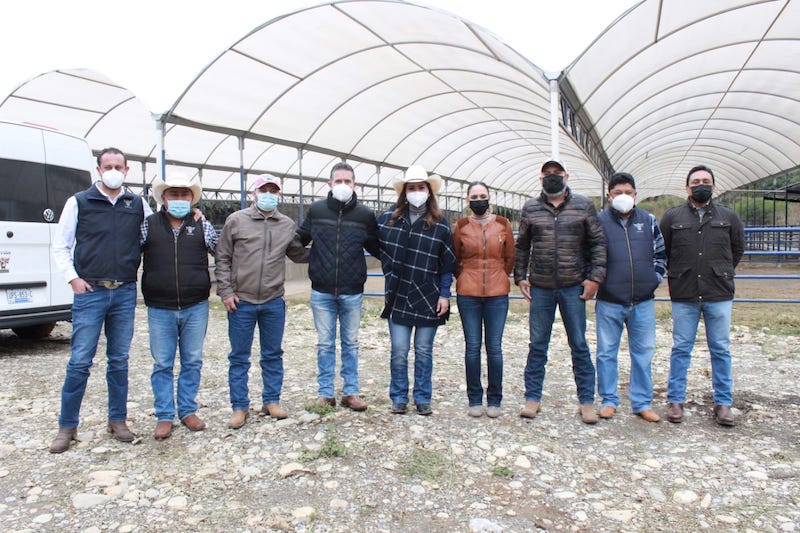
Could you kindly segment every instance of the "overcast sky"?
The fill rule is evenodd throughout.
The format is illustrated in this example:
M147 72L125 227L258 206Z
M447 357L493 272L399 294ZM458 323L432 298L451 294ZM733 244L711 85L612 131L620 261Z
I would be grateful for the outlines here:
M5 2L0 20L0 101L22 83L42 73L56 69L87 68L99 71L130 90L156 112L165 111L197 74L221 52L252 29L275 17L307 6L321 4L320 0L147 0L112 2L97 0L27 0ZM612 22L637 2L632 0L429 0L416 2L448 11L486 28L545 71L559 72L573 60Z

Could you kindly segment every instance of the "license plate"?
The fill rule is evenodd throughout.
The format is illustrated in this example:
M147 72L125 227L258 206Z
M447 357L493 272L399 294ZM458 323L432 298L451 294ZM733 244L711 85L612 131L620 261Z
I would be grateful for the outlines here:
M19 289L6 289L6 293L7 299L8 304L17 304L28 303L33 302L33 289L29 288L23 288Z

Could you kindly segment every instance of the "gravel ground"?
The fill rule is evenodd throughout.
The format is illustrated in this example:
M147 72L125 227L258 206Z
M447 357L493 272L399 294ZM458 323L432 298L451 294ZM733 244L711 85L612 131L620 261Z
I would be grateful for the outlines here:
M23 342L8 331L0 332L0 505L0 531L277 531L452 532L475 531L794 531L800 529L800 403L797 381L797 338L733 327L736 428L724 428L712 423L708 352L700 342L690 371L686 420L681 424L650 424L631 415L626 395L628 363L621 360L621 410L615 418L590 427L579 422L566 338L559 322L555 327L541 415L530 422L517 416L523 401L522 371L527 351L527 315L519 307L510 314L505 335L504 413L499 419L468 418L463 369L463 339L457 314L437 335L435 349L433 417L390 415L388 394L388 332L375 299L366 299L361 334L361 385L370 407L364 414L343 409L321 416L303 408L316 395L315 336L310 310L305 303L290 302L284 347L286 372L282 400L291 417L279 422L253 415L242 430L228 430L227 321L217 299L213 298L198 412L210 427L196 434L176 425L171 439L157 443L151 436L155 425L149 377L151 367L144 307L138 308L130 371L129 422L140 437L134 445L115 442L105 431L106 395L104 357L97 357L84 402L78 443L61 456L46 451L56 432L60 389L69 352L69 324L60 324L49 341ZM671 334L670 320L660 320L653 368L657 411L663 414ZM250 377L253 407L260 405L260 375L255 364Z

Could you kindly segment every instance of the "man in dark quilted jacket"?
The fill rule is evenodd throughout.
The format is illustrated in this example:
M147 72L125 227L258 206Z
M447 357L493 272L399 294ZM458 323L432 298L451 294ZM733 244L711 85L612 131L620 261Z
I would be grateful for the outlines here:
M588 198L572 193L567 184L569 175L562 161L551 160L542 165L540 177L542 192L538 197L528 200L523 207L516 246L514 280L530 304L530 341L525 373L525 406L519 415L525 418L535 418L540 408L546 363L556 306L561 314L571 351L573 372L577 388L581 418L584 423L595 424L598 420L594 407L595 369L586 339L586 301L594 297L606 273L606 240L594 206Z
M358 334L364 285L368 277L364 249L374 256L379 257L378 233L375 217L371 210L357 201L354 170L348 163L340 162L332 167L328 184L330 188L327 197L312 204L307 215L298 231L302 244L312 243L309 260L309 277L312 283L310 302L318 337L318 406L336 406L334 383L336 360L336 333L338 320L340 333L342 393L340 404L355 411L366 411L367 403L359 397L358 362Z

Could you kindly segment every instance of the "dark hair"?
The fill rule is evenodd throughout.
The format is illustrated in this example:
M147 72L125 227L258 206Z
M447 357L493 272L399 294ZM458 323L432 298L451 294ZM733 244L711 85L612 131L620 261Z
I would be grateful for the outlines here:
M432 191L429 182L425 182L429 193L426 203L427 210L425 216L425 221L424 230L432 229L437 223L443 219L443 215L439 207L436 197ZM397 222L405 213L408 203L406 195L405 184L398 197L395 210L393 211L388 225L395 226Z
M341 170L347 170L353 175L353 179L355 179L355 175L353 167L349 164L345 162L340 161L334 165L331 169L330 174L330 179L332 182L334 172Z
M124 153L120 150L114 147L107 147L100 152L97 157L97 164L99 168L101 165L101 160L104 155L108 153L113 154L117 154L122 155L124 163L127 167L127 159Z
M715 180L713 172L710 168L704 165L697 165L691 169L687 175L686 180L686 185L688 188L690 178L693 173L700 171L704 171L708 172L711 176L712 180L712 184L714 184Z
M489 193L491 193L491 189L489 187L485 182L481 181L474 181L470 183L469 184L467 190L467 195L469 195L472 188L476 186L480 186L484 187L487 191Z
M610 191L618 185L623 184L630 184L635 190L636 188L635 181L632 175L628 173L624 172L617 172L612 175L608 183L608 190Z

